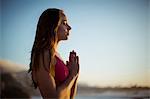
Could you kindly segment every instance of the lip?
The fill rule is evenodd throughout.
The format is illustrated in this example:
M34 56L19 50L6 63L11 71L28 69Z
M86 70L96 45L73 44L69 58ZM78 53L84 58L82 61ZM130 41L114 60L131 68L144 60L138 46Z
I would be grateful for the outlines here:
M69 33L69 32L67 32L66 34L68 37Z

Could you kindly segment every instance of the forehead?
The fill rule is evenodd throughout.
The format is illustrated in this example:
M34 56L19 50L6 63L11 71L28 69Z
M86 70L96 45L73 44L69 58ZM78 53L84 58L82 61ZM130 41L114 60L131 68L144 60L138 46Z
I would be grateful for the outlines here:
M63 20L67 20L67 18L63 11L61 11L60 14L61 19Z

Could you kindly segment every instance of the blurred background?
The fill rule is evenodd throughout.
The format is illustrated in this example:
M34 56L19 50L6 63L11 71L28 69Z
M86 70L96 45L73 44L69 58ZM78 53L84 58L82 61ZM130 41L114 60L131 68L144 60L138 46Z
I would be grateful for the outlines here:
M79 56L80 60L80 67L79 88L80 92L83 88L140 88L146 88L150 87L150 0L43 0L0 0L0 58L1 72L8 71L15 72L25 71L29 68L30 58L30 53L33 43L35 35L36 28L38 20L42 12L48 8L58 8L63 9L68 19L68 22L72 28L71 32L67 41L62 41L59 45L59 52L64 61L68 60L69 52L75 50ZM82 99L85 97L77 97L77 98ZM7 67L6 71L3 69Z

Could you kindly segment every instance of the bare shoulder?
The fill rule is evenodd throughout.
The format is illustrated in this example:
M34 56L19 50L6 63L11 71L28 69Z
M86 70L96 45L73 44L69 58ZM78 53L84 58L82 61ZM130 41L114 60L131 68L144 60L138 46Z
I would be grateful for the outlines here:
M57 62L57 60L54 54L54 57L52 57L51 61L50 58L49 50L44 50L43 53L40 53L39 62L39 67L37 71L38 72L34 72L35 75L39 78L43 77L45 74L50 74L51 70L49 69L55 69L53 68L49 68L51 67L55 67L55 66Z
M52 66L55 66L57 62L56 57L54 56L51 61Z

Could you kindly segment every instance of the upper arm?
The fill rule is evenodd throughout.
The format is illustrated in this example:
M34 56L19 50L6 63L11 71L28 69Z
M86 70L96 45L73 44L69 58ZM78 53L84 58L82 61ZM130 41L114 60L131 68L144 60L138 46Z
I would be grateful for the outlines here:
M55 97L56 99L57 94L56 90L56 86L54 78L46 69L47 68L44 68L44 64L46 65L45 67L49 67L48 64L49 66L48 59L49 59L47 54L49 53L45 52L44 53L40 55L39 66L39 68L36 72L37 84L40 90L41 94L45 99L45 97L48 98L46 97L53 98Z
M56 87L54 79L47 71L45 71L44 67L42 70L42 68L38 70L36 74L37 78L37 83L40 90L42 96L45 97L50 97L48 98L52 97L50 98L55 97L56 97L57 93L56 92Z

